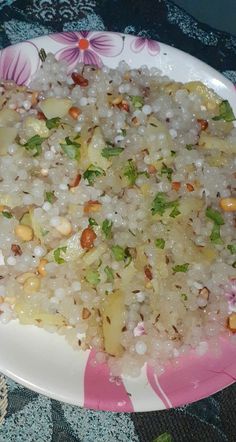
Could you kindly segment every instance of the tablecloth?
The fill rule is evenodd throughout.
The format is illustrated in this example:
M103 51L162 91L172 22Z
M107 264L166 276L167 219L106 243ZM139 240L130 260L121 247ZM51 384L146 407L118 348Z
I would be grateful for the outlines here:
M0 377L0 408L6 416L0 428L0 442L150 442L157 438L158 442L236 442L236 384L208 398L178 409L158 412L126 414L87 410L55 401L26 389L10 380ZM161 41L190 53L201 59L220 71L236 84L236 38L232 35L212 29L207 25L199 22L174 3L168 0L28 0L0 0L0 48L31 38L52 32L66 30L109 30L140 35Z

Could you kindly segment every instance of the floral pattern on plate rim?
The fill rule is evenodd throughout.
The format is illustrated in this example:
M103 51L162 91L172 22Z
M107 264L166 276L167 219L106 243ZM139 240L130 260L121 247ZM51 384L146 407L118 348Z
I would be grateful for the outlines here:
M66 46L55 53L57 59L66 61L69 65L71 70L79 62L100 67L104 64L101 57L116 57L122 52L124 45L124 40L120 34L100 32L80 31L82 32L67 32L51 35L52 39Z

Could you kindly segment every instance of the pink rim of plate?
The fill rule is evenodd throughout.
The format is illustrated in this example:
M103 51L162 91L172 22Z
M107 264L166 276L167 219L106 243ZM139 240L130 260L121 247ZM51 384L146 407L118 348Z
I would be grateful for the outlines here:
M94 351L86 352L85 362L80 381L83 385L81 397L72 399L49 388L44 388L41 382L37 382L37 373L33 381L11 369L0 359L0 370L27 387L54 398L96 410L104 410L124 412L157 410L184 405L208 396L232 384L236 378L236 347L227 339L221 338L220 342L221 354L217 356L210 352L200 357L193 353L178 359L178 365L169 364L164 374L157 376L151 367L144 367L142 374L139 379L111 378L108 368L103 364L96 364ZM82 31L78 32L68 32L41 37L31 40L3 49L0 53L0 79L14 80L19 84L28 84L40 66L39 50L43 48L48 52L55 54L58 60L65 60L68 65L68 72L72 71L78 62L100 66L104 64L115 68L120 61L124 60L132 66L137 67L143 64L160 68L166 74L178 81L187 81L191 79L201 80L211 87L215 88L222 97L229 99L234 109L236 109L236 96L234 86L225 78L215 70L190 55L161 43L140 37L129 36L110 32Z

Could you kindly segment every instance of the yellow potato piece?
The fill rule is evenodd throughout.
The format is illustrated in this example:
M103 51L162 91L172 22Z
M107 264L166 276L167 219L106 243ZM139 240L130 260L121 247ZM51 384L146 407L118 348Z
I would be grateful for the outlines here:
M103 333L104 337L104 341L105 351L109 354L116 356L120 356L123 352L123 348L120 342L122 330L125 324L124 315L124 294L120 291L116 291L107 295L102 307Z
M45 121L44 120L40 120L36 118L29 116L24 121L23 125L25 132L25 136L27 140L35 135L40 135L38 136L43 137L47 138L48 137L50 132L46 125Z
M206 86L206 85L199 81L192 81L183 85L183 88L188 90L189 92L193 92L201 96L202 100L205 105L209 110L213 110L220 104L221 100L221 98L211 89Z
M32 324L40 326L53 326L60 327L66 325L66 319L62 315L58 313L54 314L45 313L36 308L35 310L31 308L31 306L26 303L20 301L16 303L14 309L21 324Z
M0 127L0 156L6 155L8 151L9 146L14 143L18 132L18 129L14 127Z
M46 99L39 103L39 106L42 112L43 112L47 119L58 117L62 118L63 117L67 114L69 110L72 105L72 101L70 99L66 98L60 98L50 97Z
M10 126L20 121L20 117L19 113L12 109L6 108L5 108L0 111L0 124L3 126Z
M202 148L211 150L212 149L220 150L221 152L225 152L230 154L232 153L236 153L236 142L228 138L229 139L221 139L218 137L207 134L203 132L202 132L199 139L199 147Z

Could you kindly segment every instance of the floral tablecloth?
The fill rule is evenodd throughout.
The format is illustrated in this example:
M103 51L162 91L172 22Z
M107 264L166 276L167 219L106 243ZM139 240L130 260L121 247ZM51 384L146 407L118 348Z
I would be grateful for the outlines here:
M236 438L236 384L211 397L184 407L168 411L132 414L115 413L87 410L58 402L28 390L10 380L0 376L0 442L150 442L157 438L158 442L235 442ZM98 30L109 30L135 34L158 40L179 48L196 56L214 67L236 83L236 38L229 34L220 32L200 23L171 1L167 0L15 0L0 0L0 48L31 38L52 32L89 29Z

